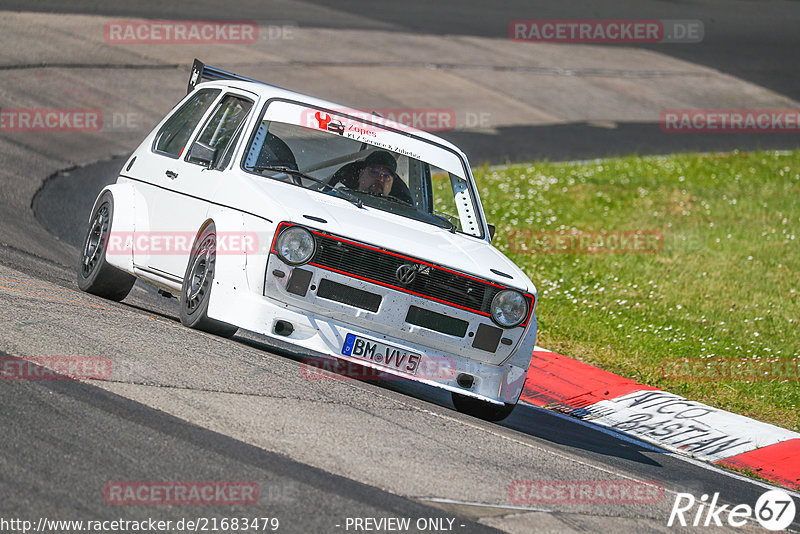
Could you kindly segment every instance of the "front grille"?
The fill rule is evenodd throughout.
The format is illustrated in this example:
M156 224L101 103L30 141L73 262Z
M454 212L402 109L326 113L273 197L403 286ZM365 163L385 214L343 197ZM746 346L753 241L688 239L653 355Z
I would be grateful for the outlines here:
M325 279L321 279L317 293L318 297L367 310L373 312L377 312L380 306L382 296L365 291L346 285Z
M316 244L316 250L308 265L310 265L381 285L453 306L475 312L489 317L492 298L505 287L407 256L315 230L309 229L313 234ZM403 279L397 275L402 266L406 275L410 269L414 271L413 280ZM284 227L292 226L292 223L280 223L275 239ZM525 294L529 307L533 306L532 296ZM519 326L526 326L527 320Z
M315 233L317 249L310 263L315 266L372 281L425 297L430 298L488 315L492 297L502 288L445 269L415 261L410 258L334 238L323 234ZM412 282L403 285L396 276L398 268L404 265L417 266L416 276Z

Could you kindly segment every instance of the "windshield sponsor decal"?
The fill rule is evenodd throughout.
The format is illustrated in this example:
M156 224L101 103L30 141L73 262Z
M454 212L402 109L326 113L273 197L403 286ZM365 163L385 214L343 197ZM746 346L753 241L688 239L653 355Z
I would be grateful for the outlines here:
M459 177L464 178L467 172L463 160L456 152L440 146L443 141L428 141L418 136L423 133L400 124L394 123L376 115L356 110L324 109L286 101L272 101L266 111L263 120L287 123L320 132L332 133L352 140L428 163Z
M357 141L366 143L403 155L417 159L422 159L419 154L396 145L378 140L379 136L378 131L371 129L362 123L351 121L344 118L334 118L329 114L324 112L316 111L311 115L311 110L305 110L303 114L305 120L301 121L301 126L312 127L322 130L332 132ZM313 120L308 120L309 114Z
M341 135L345 130L345 128L343 124L337 120L334 121L329 114L317 111L314 115L317 123L317 127L320 129L330 131Z

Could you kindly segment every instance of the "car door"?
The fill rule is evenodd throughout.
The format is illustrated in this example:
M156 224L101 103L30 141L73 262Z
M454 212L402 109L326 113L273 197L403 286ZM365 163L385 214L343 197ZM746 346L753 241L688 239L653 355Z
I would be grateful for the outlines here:
M242 128L255 102L245 94L228 90L216 101L211 112L205 115L202 126L195 131L192 143L183 152L182 158L175 164L171 175L165 171L164 177L168 194L155 197L149 211L149 227L165 237L161 241L161 245L169 250L162 254L156 254L154 249L150 256L150 267L171 277L182 279L184 275L194 237L206 219L216 191L224 182L224 169ZM208 161L209 150L215 155ZM167 242L172 237L172 246Z
M143 204L136 207L138 222L135 229L133 246L134 262L137 269L168 278L173 282L179 282L182 275L170 274L159 270L163 254L174 253L165 244L176 228L170 228L159 219L157 210L169 203L176 193L174 182L188 165L184 160L193 133L198 129L202 119L211 112L213 105L220 97L222 90L217 88L210 88L197 91L176 110L162 125L156 135L148 153L138 155L134 165L128 169L128 175L136 180L136 186Z

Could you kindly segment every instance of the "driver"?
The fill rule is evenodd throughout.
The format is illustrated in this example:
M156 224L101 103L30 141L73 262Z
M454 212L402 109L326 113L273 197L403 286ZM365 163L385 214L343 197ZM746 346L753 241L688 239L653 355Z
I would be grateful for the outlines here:
M396 173L397 163L395 159L389 152L383 151L377 151L372 153L364 160L362 168L358 171L358 190L364 192L383 195L389 195L392 190L394 181L397 177Z

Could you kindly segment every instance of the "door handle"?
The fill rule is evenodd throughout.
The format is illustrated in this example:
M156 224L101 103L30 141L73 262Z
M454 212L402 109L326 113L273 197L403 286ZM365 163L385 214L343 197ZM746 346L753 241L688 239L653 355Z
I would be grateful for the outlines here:
M175 179L178 177L178 173L175 172L170 170L167 170L165 174L170 179Z

